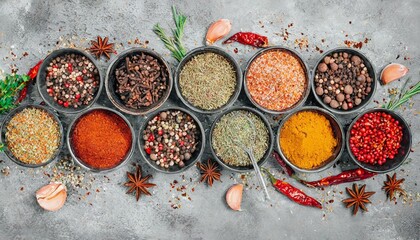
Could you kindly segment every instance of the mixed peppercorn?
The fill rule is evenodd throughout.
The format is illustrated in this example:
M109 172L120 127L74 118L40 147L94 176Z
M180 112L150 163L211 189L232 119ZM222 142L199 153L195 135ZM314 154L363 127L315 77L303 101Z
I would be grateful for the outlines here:
M144 149L147 154L155 163L161 167L168 168L174 166L175 164L182 168L192 157L197 148L199 132L196 122L191 116L184 112L177 110L168 110L160 113L148 122L146 127L143 131Z
M98 69L96 67L86 56L75 54L65 54L65 55L54 58L49 64L46 70L47 75L46 78L46 83L48 95L52 97L58 104L66 108L70 107L74 108L78 108L84 105L88 105L93 99L98 90L100 81Z

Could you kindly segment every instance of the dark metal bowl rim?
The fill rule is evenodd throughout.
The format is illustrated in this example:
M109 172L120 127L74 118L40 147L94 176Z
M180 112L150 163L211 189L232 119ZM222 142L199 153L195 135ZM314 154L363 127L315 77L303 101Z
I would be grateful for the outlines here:
M106 93L108 98L116 108L125 113L133 115L145 115L157 110L167 101L169 97L173 87L173 77L172 70L170 66L166 60L158 53L152 50L146 48L136 47L132 47L121 52L112 60L107 69L105 77L105 87ZM168 74L168 88L162 97L153 107L148 110L129 108L120 103L119 100L115 99L111 92L112 91L109 87L109 83L111 74L115 74L110 71L114 66L119 64L121 60L121 56L132 54L136 53L145 53L150 55L158 59L160 63L164 65L167 70Z
M175 174L183 172L195 165L197 161L199 161L204 151L205 145L205 134L203 126L200 120L190 111L184 108L175 106L170 106L155 111L147 116L144 120L140 127L139 132L137 136L137 144L141 155L144 160L150 167L159 172L170 174ZM192 117L196 123L200 131L201 137L200 151L198 153L195 159L189 162L189 164L178 170L171 170L171 168L165 169L157 165L146 155L142 145L142 135L143 131L146 127L149 121L155 117L158 114L165 111L180 111L185 113Z
M32 104L26 104L18 107L12 110L4 119L0 129L0 142L5 144L5 148L4 152L7 157L15 163L21 166L31 168L35 168L45 166L54 161L59 157L61 150L64 144L64 128L62 123L56 114L45 106L38 105ZM59 145L51 159L43 163L39 164L27 164L22 162L15 158L11 152L7 148L6 140L3 137L3 132L5 135L6 129L6 125L8 124L12 117L26 108L36 108L41 109L49 113L52 118L57 122L61 136Z
M247 63L243 74L244 84L244 89L247 97L253 105L262 111L267 113L276 115L289 113L296 109L302 107L310 94L311 90L312 81L311 81L309 68L306 62L301 55L295 50L285 46L275 45L277 46L272 46L265 48L263 48L258 51L249 59ZM278 111L267 109L257 103L252 97L248 89L247 84L247 74L250 66L255 59L259 57L264 53L273 50L281 50L290 52L298 58L305 69L305 73L307 82L307 85L305 91L300 100L291 107L284 110Z
M237 106L239 107L234 107L227 110L218 115L212 124L209 134L209 142L211 153L213 157L220 165L229 170L236 172L249 172L255 170L251 164L248 169L239 169L234 166L227 165L222 159L219 158L214 150L212 143L213 130L222 117L231 112L243 110L244 111L248 111L257 115L264 123L268 131L269 137L269 145L264 156L265 157L258 162L259 167L266 163L269 158L270 158L273 147L274 136L273 131L268 121L262 113L255 109L250 107L244 106Z
M93 107L77 115L69 125L67 132L66 139L67 146L70 153L75 162L81 167L94 173L105 173L113 171L121 167L127 163L130 159L135 149L135 142L136 140L134 130L129 121L124 115L117 111L113 109L106 107ZM125 159L120 162L119 164L112 168L106 169L98 169L91 167L78 158L73 150L70 140L74 125L80 118L91 112L96 110L102 110L106 111L111 112L119 116L127 124L130 129L132 137L132 143L130 149L126 155Z
M297 109L286 116L279 125L276 136L276 146L279 153L283 160L290 166L297 171L305 173L315 173L323 171L331 167L339 160L343 153L345 146L345 139L344 130L342 125L338 119L331 113L326 110L319 107L311 106L307 106L300 109ZM300 112L304 112L307 111L311 111L320 112L329 116L335 121L339 127L342 141L341 142L340 150L336 157L328 163L321 167L316 169L303 169L296 166L291 162L287 158L284 154L280 146L280 133L282 128L289 118L294 115Z
M214 114L219 113L233 106L234 102L236 101L240 94L242 87L242 71L240 66L234 57L232 56L223 49L218 47L212 46L203 46L190 50L177 66L174 76L174 82L176 93L178 97L184 105L185 104L188 108L194 111L203 114ZM181 92L179 84L179 76L185 64L193 57L200 54L204 53L206 52L212 52L221 55L227 59L233 66L236 72L236 83L235 90L229 101L224 105L218 109L210 110L206 110L198 108L191 104L188 100L184 98Z
M45 57L38 71L36 84L39 93L44 102L46 102L50 107L59 112L70 114L74 114L82 112L92 107L95 102L99 99L104 83L102 74L100 69L97 64L95 59L86 51L74 48L62 48L52 52ZM82 105L82 107L76 109L74 108L70 108L60 107L56 106L55 102L47 93L42 91L41 86L41 82L45 82L45 79L41 79L42 72L45 71L49 64L55 57L64 55L65 54L72 54L72 53L81 55L87 57L92 63L98 71L99 79L99 85L98 89L90 103L87 105Z
M400 161L400 163L395 166L394 167L387 170L378 170L372 169L363 164L358 161L353 154L350 148L350 134L351 130L356 122L363 116L368 113L377 112L384 112L391 115L394 119L396 115L398 119L398 120L402 126L402 127L407 129L408 133L409 143L408 149L412 149L411 148L412 144L412 133L410 128L408 124L404 118L401 115L394 111L383 108L375 108L371 109L368 109L360 113L351 123L347 131L346 143L346 147L349 155L352 160L360 167L366 170L371 172L382 173L386 173L394 170L398 168L405 162L409 155L410 151L411 150L408 150L404 156Z

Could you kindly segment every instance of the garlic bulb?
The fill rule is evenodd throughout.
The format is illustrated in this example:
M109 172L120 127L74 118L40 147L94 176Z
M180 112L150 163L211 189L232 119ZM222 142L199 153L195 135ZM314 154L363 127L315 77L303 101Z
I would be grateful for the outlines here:
M58 183L51 183L47 185L40 188L36 193L36 197L39 204L43 209L50 211L56 211L60 209L64 204L66 200L67 196L67 190L66 186L61 183L56 182Z
M219 40L225 36L230 32L231 28L231 22L227 19L221 19L217 21L213 23L212 23L207 32L206 37L206 42L208 45L212 45L215 42Z
M388 65L382 70L381 76L381 80L384 85L396 80L399 79L407 74L409 70L408 68L401 64L396 63L392 63Z
M241 184L236 184L229 188L229 189L226 194L226 201L228 205L232 210L239 211L241 210L241 206L243 190L243 185Z

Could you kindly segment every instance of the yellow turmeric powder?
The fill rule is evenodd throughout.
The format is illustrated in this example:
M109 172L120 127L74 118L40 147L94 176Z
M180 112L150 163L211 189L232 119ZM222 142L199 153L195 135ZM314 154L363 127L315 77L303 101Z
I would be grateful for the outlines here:
M331 157L338 143L335 137L329 120L324 116L318 113L311 111L302 111L290 117L283 126L280 132L280 146L283 153L290 162L300 168L309 170L319 167Z

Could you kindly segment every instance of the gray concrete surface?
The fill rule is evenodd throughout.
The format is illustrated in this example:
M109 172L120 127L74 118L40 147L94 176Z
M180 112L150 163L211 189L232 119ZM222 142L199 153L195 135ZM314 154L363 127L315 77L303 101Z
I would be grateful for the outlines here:
M245 176L223 170L222 183L218 182L211 188L198 183L199 175L195 167L182 174L166 175L153 171L141 159L137 151L131 161L140 162L145 172L153 174L153 180L158 186L152 189L153 196L142 196L138 203L133 196L125 195L125 171L134 169L131 164L106 175L86 173L86 178L95 177L89 190L77 189L70 191L67 203L59 212L52 213L43 211L36 203L34 192L50 180L46 173L51 173L52 164L44 168L32 170L18 167L1 153L0 169L10 168L10 176L0 175L0 239L420 239L419 152L419 95L413 100L414 108L400 111L411 125L413 134L413 152L406 164L396 170L397 176L406 178L404 186L409 196L405 199L399 198L396 203L387 201L381 187L386 178L383 174L360 183L368 184L366 189L377 192L371 199L373 203L368 206L369 212L352 216L350 210L345 208L341 200L348 197L344 190L350 183L318 190L302 187L307 193L323 201L324 210L308 208L293 203L270 187L271 202L263 202L263 194L253 174ZM311 67L320 55L315 47L325 50L344 45L344 40L361 41L369 39L362 49L379 69L390 62L399 62L407 65L414 80L420 80L420 33L418 25L420 21L420 1L334 1L330 0L314 1L305 0L297 1L252 0L230 1L163 1L97 0L89 1L73 0L61 1L1 0L0 6L0 68L5 72L10 72L9 65L14 63L22 73L53 49L68 46L68 40L80 48L87 48L89 41L98 35L109 36L113 42L122 43L117 52L133 45L127 43L138 37L143 42L149 40L149 47L163 54L171 63L176 64L150 29L159 21L164 27L173 26L169 7L175 3L188 17L185 35L185 44L190 49L202 45L207 26L216 19L227 18L233 22L232 33L241 30L258 32L269 37L271 43L297 48L296 39L308 39L308 48L298 49ZM234 212L228 209L224 201L225 192L233 183L247 181L243 202L243 212ZM235 44L223 47L243 63L257 50ZM379 105L388 96L387 88L402 86L402 82L396 82L386 87L379 87L374 99L380 103L371 102L370 108ZM315 179L340 172L340 166L318 174L307 175L307 179ZM39 103L40 99L37 90L32 87L29 102ZM272 159L266 164L280 177L285 178ZM104 93L97 105L111 106ZM134 127L138 128L143 119L130 117ZM102 60L101 66L104 73L108 63ZM170 184L175 180L179 182L173 190ZM284 41L285 28L290 35ZM180 204L180 209L173 209L173 204ZM72 118L61 116L66 123ZM186 186L181 192L175 189L181 186ZM237 54L233 53L235 46L240 50ZM30 55L22 57L26 51Z

